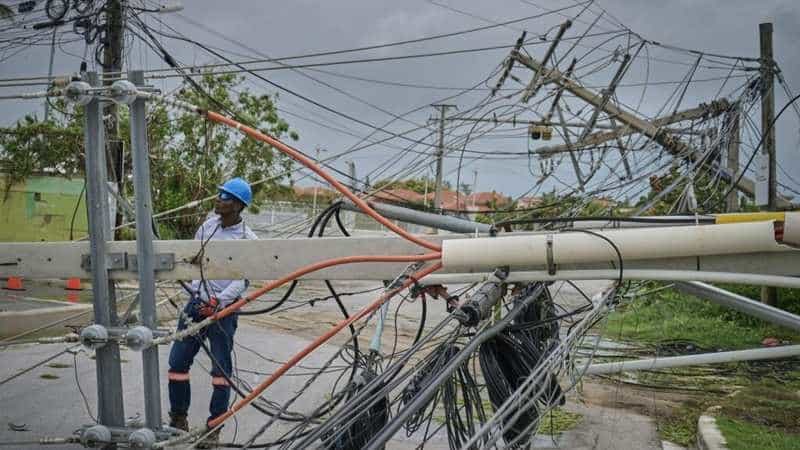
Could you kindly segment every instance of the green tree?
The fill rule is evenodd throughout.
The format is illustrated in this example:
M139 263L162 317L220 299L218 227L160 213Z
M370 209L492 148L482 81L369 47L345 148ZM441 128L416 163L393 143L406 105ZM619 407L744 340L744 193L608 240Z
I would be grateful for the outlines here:
M221 181L232 176L241 176L252 181L267 180L253 187L255 204L286 188L281 186L288 178L293 161L270 146L245 137L234 130L208 121L203 117L154 102L149 102L147 118L148 136L150 150L154 211L170 210L213 194ZM69 176L82 174L84 161L82 108L76 108L59 102L58 117L46 123L30 116L22 119L13 127L0 130L0 169L14 177L14 181L20 181L30 174L45 172ZM298 140L298 134L277 114L276 95L256 95L246 89L236 90L244 79L235 75L206 73L198 81L205 94L186 86L176 94L177 99L208 109L232 115L260 131L280 139ZM210 205L206 203L159 220L162 237L191 237ZM126 167L130 167L129 116L126 108L120 108L121 138L125 144ZM125 194L132 197L132 178L125 179Z

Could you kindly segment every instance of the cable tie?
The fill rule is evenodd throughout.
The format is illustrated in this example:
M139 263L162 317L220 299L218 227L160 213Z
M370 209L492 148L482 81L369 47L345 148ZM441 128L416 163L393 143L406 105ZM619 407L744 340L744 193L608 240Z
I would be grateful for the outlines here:
M553 250L554 240L554 235L549 233L546 237L546 254L548 273L550 275L556 275L556 266L554 262Z

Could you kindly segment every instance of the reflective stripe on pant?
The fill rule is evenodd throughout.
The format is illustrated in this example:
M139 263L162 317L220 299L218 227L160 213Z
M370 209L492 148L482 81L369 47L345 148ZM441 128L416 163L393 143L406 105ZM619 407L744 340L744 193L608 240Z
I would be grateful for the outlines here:
M201 347L201 342L207 339L210 344L210 352L212 356L212 380L222 379L224 383L212 382L213 388L209 409L210 413L209 420L227 411L230 398L230 387L222 374L229 376L232 372L232 361L233 337L237 327L238 315L232 314L219 321L212 324L196 336L191 336L173 343L169 358L169 385L170 411L174 414L188 414L191 396L188 374L194 359ZM186 329L187 325L184 318L180 318L178 330ZM187 309L193 306L189 303Z

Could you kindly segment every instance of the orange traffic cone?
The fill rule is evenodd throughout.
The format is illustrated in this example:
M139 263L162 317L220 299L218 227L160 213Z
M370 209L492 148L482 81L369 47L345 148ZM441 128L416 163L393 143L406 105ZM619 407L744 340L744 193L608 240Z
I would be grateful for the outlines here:
M10 290L21 291L25 290L23 286L22 279L21 277L8 277L5 289Z
M79 278L68 278L66 284L66 290L82 290L81 281Z

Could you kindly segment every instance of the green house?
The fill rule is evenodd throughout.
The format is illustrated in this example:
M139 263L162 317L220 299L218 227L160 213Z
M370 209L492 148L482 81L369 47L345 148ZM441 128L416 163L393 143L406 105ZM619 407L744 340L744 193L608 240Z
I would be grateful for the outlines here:
M85 201L84 182L83 178L68 178L53 176L30 176L25 181L15 184L6 192L5 188L5 176L0 173L0 188L2 192L0 211L0 241L69 241L72 229L72 239L82 238L88 233L87 215Z

